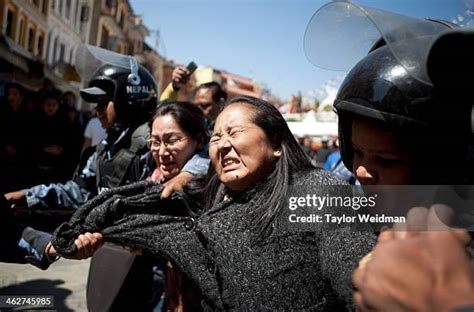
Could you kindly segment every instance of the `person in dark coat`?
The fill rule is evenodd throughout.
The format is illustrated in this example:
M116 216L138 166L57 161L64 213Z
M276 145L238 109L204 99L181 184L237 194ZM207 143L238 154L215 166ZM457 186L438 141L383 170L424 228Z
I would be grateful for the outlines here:
M32 139L32 156L34 168L35 183L58 182L63 182L68 179L72 174L71 168L68 164L68 154L70 154L70 140L74 139L72 136L72 128L68 123L64 112L60 110L59 98L54 91L44 91L40 93L40 110L34 122L34 127L35 131L31 135Z
M295 189L307 189L317 196L344 195L339 185L344 183L323 170L314 168L302 149L295 140L283 118L276 108L263 100L249 97L240 97L231 100L217 118L210 142L209 152L215 171L210 178L204 195L193 197L192 192L174 194L169 201L160 198L161 187L145 181L106 192L77 211L69 223L65 223L56 230L53 244L61 254L75 251L70 242L86 228L103 233L105 239L171 260L199 289L204 310L235 311L282 310L341 311L351 307L351 273L360 257L371 249L375 239L370 233L352 232L345 228L328 232L316 226L307 232L288 228L286 198Z
M23 98L25 94L25 90L20 84L13 82L5 84L5 97L0 106L0 169L2 172L2 178L0 182L0 192L4 192L14 190L27 185L30 181L28 177L30 173L31 159L31 150L29 149L32 141L30 138L34 129L32 126L31 116L23 103Z
M82 73L89 81L88 87L81 90L81 97L88 102L96 104L96 110L102 126L107 129L107 137L98 145L84 151L79 165L72 179L65 182L38 185L22 190L4 194L12 204L29 209L76 209L99 193L146 178L151 169L147 162L149 151L147 141L149 134L148 121L157 105L156 80L143 66L138 65L135 58L95 47L83 45L78 51L77 67L83 69ZM161 296L153 296L155 287L153 283L155 259L133 255L119 246L107 244L92 257L89 273L87 301L89 311L120 311L127 310L152 311ZM182 170L188 169L194 174L204 169L203 176L207 170L208 158L203 167L203 156L196 154L186 164ZM167 182L166 188L177 177L182 173ZM111 60L104 64L103 60ZM84 63L79 66L80 60Z
M320 32L329 33L334 25L352 25L351 18L357 16L358 30L353 38L369 48L367 55L362 56L344 79L334 103L339 119L342 159L363 185L431 185L430 190L451 189L451 196L423 198L416 207L408 210L411 206L402 207L407 222L393 225L392 230L381 233L373 251L364 258L353 277L355 288L354 298L359 311L472 311L474 306L474 270L472 264L472 248L468 245L472 238L472 215L474 164L474 124L472 86L474 67L470 61L474 52L474 34L473 30L459 29L449 22L429 19L418 19L346 2L333 2L322 7L308 25L308 46L321 46L321 38L313 34ZM352 37L353 27L337 27L340 38ZM339 17L333 24L326 21L335 11ZM313 60L325 59L314 50L310 54ZM412 187L419 195L421 188ZM336 44L330 34L327 39ZM365 36L370 33L373 43ZM410 197L407 191L401 197ZM364 18L371 23L361 23ZM345 51L340 45L336 50ZM397 189L391 187L392 195Z

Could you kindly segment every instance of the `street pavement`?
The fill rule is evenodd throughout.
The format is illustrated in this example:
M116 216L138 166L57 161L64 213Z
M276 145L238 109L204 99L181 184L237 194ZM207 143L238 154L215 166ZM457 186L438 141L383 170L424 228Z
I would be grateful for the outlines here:
M31 309L19 308L13 311L56 311L60 312L81 311L87 311L86 300L86 290L87 278L90 260L71 260L62 259L52 264L48 270L44 271L28 264L12 264L0 263L0 296L14 295L19 296L25 295L32 296L36 295L41 296L54 296L54 309ZM0 308L0 312L8 311L6 309Z

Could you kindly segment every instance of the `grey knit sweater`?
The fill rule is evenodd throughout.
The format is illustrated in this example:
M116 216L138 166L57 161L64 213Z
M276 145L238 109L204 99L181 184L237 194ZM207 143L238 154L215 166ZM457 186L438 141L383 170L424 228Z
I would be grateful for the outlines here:
M170 259L197 285L203 298L202 305L207 310L274 311L302 310L307 311L335 311L347 309L351 304L351 273L360 258L370 251L375 241L373 234L356 232L347 230L303 232L277 231L262 241L255 243L255 229L252 225L250 214L252 196L239 196L223 201L194 219L188 216L186 196L178 192L168 200L158 199L162 187L145 182L135 184L112 190L96 198L81 208L68 223L62 225L55 231L53 244L58 251L65 254L74 252L74 239L79 233L100 231L108 241L144 250L156 256ZM311 186L317 195L318 187L341 184L338 180L320 169L295 176L293 186ZM327 186L323 195L327 195Z

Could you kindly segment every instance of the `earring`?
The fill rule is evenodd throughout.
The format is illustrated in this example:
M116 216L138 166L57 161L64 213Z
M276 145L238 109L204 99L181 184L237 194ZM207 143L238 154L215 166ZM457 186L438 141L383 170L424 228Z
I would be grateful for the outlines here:
M274 152L274 156L279 157L281 156L282 151L281 150L277 150Z

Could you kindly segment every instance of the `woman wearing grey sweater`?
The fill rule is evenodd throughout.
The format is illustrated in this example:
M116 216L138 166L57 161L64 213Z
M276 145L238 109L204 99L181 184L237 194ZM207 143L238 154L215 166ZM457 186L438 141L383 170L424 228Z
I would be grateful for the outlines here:
M275 107L265 101L248 97L242 97L231 100L217 118L210 144L209 152L215 171L210 177L202 195L191 190L176 193L169 199L160 199L161 187L147 182L142 182L106 192L80 209L70 221L56 230L54 245L61 252L66 254L75 251L71 242L81 232L100 231L106 240L169 259L197 286L201 296L201 306L206 310L273 311L278 310L333 311L350 309L351 305L351 273L359 259L371 249L374 243L373 235L341 229L328 231L321 227L303 231L287 226L287 196L296 189L311 190L311 194L318 196L341 196L342 182L322 170L315 169L293 137L281 115Z

